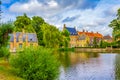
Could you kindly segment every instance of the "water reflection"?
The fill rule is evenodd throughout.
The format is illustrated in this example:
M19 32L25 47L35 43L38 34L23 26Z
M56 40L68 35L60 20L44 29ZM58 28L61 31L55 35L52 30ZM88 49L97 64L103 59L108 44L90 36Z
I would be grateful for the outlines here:
M64 52L57 54L59 55L58 58L60 61L62 65L63 67L64 65L64 69L65 68L75 65L80 64L84 64L89 62L89 59L94 58L95 58L99 57L99 53L81 53L75 52L77 53L73 52Z
M60 80L113 80L117 79L115 80L120 80L120 62L119 58L120 60L120 55L116 57L116 54L108 53L89 53L73 52L66 52L64 53L59 53L58 58L60 60L61 64L61 70L60 68L61 73L59 79ZM118 64L119 62L119 65L114 65L115 63ZM117 71L116 69L117 66ZM118 76L115 76L116 75Z
M120 54L118 54L116 55L115 64L115 78L116 80L120 80Z

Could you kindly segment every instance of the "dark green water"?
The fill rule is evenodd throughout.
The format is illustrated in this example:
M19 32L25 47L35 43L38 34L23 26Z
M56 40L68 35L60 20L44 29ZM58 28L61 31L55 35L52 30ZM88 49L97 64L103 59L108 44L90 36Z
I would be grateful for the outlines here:
M74 52L67 52L69 53L65 52L67 53L59 53L58 58L60 60L61 64L59 79L60 80L120 80L120 53L90 53Z

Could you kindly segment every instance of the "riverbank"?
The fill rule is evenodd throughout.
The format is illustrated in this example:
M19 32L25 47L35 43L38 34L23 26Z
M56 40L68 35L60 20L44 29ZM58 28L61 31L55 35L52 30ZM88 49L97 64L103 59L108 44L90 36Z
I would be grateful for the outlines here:
M75 48L74 50L78 52L120 52L120 48L114 48L108 47L110 48Z
M0 80L22 80L24 79L20 78L13 74L12 70L8 62L9 61L4 60L4 58L0 58Z

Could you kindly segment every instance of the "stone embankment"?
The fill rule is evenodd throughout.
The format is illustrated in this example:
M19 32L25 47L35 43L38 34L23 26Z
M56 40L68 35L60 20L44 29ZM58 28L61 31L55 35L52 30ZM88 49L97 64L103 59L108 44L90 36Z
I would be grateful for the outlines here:
M120 51L120 48L113 48L110 47L106 48L75 48L75 51L88 52L113 52Z

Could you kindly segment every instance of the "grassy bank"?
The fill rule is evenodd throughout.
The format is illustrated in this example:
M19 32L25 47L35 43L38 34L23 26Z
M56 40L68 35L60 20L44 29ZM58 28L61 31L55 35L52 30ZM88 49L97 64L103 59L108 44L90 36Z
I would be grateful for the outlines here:
M12 70L8 62L9 61L4 60L4 58L0 58L0 80L24 80L20 78L13 74Z

